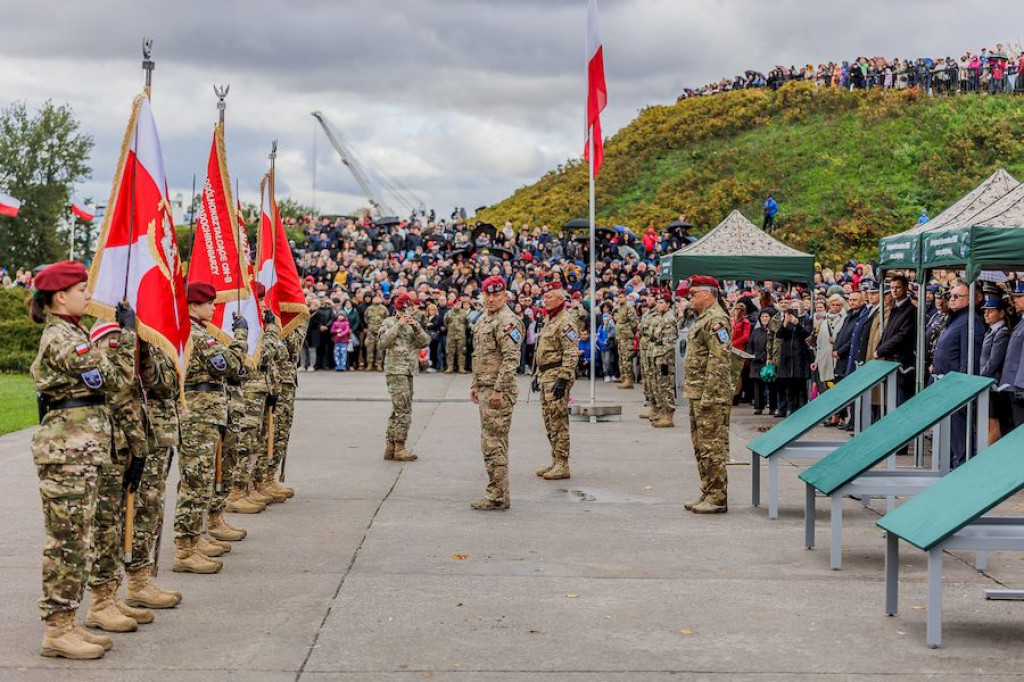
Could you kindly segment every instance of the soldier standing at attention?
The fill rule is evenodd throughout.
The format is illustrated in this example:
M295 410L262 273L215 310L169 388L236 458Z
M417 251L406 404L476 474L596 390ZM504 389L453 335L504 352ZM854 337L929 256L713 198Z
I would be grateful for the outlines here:
M77 612L89 574L100 468L109 464L112 446L111 413L105 402L107 393L122 389L132 378L121 369L133 363L135 341L133 312L127 304L118 306L116 318L124 325L120 347L106 350L93 347L79 321L91 297L86 286L88 276L85 266L68 260L45 268L34 279L36 290L28 303L32 320L44 325L39 350L30 370L40 400L41 426L32 439L32 456L37 469L47 542L43 553L42 582L43 595L38 604L45 627L41 651L42 656L81 659L99 659L113 645L109 637L93 635L77 624Z
M446 373L464 373L466 362L466 347L468 328L468 297L463 296L460 300L458 305L451 308L445 315L444 322L447 332L446 361L447 366Z
M182 600L181 592L161 589L154 581L156 550L163 524L166 481L173 452L180 442L177 402L179 395L179 376L176 362L158 346L142 343L140 347L140 376L147 395L146 412L148 444L149 453L135 500L135 509L132 560L127 567L127 582L125 602L130 606L157 609L174 607Z
M726 463L729 451L728 421L734 385L730 382L731 354L731 321L718 302L720 289L718 281L712 277L697 275L690 279L690 302L699 315L690 332L684 366L684 395L689 401L689 413L692 443L701 481L701 497L683 506L697 514L727 512L727 478Z
M294 417L294 406L297 388L297 366L301 347L311 320L307 317L279 343L277 357L280 380L278 397L273 406L274 424L273 460L267 459L267 466L258 473L254 473L254 485L260 494L272 498L273 502L281 502L294 496L294 491L291 487L283 485L277 480L279 468L283 468L290 437L290 433Z
M616 332L620 374L619 388L628 389L634 388L634 372L633 367L634 349L633 344L639 321L636 309L628 299L627 292L623 289L618 292L617 299L618 307L615 314Z
M654 396L654 375L650 360L651 341L650 336L652 323L657 314L653 301L660 290L655 288L647 291L648 307L640 318L638 327L639 335L638 347L639 351L639 362L646 407L638 416L642 419L650 419L655 409Z
M676 408L675 389L675 354L678 337L678 321L672 309L672 290L663 288L659 293L656 314L652 319L650 335L651 339L650 351L653 380L654 410L651 415L651 425L657 428L667 428L674 427L674 413Z
M417 455L405 448L411 420L414 375L418 372L420 350L430 345L430 336L406 309L416 301L414 294L402 293L394 300L395 315L386 319L380 327L377 340L379 347L385 354L384 371L389 394L392 402L392 412L389 418L386 434L385 460L410 461L417 459Z
M570 479L568 462L570 447L568 412L568 396L574 381L578 357L579 330L576 322L566 309L566 293L559 279L542 284L542 300L546 313L546 321L538 336L535 363L535 371L531 389L541 392L543 422L551 448L551 463L537 470L536 474L547 480Z
M204 324L213 317L216 289L206 282L189 283L186 295L191 323L190 339L192 350L184 382L186 410L181 426L182 443L179 455L180 478L174 525L176 550L173 568L174 572L215 573L221 571L222 563L200 552L199 543L205 517L213 498L215 486L217 450L221 445L227 418L228 402L223 379L238 372L246 352L247 331L244 319L235 317L235 342L226 348L207 332Z
M474 324L471 399L479 408L481 423L481 446L489 481L484 496L471 503L472 508L482 510L500 510L510 508L508 477L508 439L512 415L518 392L516 373L520 360L520 349L524 333L523 322L507 306L507 284L503 278L495 275L487 278L481 285L484 298L485 311Z
M364 311L364 319L366 327L366 335L365 339L366 353L365 367L367 371L374 370L378 371L382 370L383 350L378 347L378 333L382 324L389 314L387 307L383 305L381 293L376 293L373 298L373 303Z

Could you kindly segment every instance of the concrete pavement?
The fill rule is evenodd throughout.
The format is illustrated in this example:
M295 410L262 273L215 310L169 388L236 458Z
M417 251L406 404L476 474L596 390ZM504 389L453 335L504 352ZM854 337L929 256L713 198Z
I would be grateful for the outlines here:
M883 541L874 512L848 502L843 571L829 571L825 503L819 503L819 550L802 548L802 486L789 466L783 469L780 520L749 506L750 466L730 467L730 513L702 518L684 511L681 504L698 492L684 409L677 413L677 428L655 430L636 418L643 394L599 383L598 399L624 403L621 423L573 424L572 480L546 483L532 473L549 458L537 400L528 403L525 379L513 422L510 453L512 509L503 513L475 512L467 506L485 487L476 408L469 401L466 375L417 376L411 444L421 459L405 465L381 460L389 403L381 374L300 373L300 389L287 471L297 497L258 516L231 516L251 534L225 558L225 570L215 577L173 574L169 531L165 536L160 583L185 593L184 602L135 634L115 635L115 647L102 661L74 662L42 658L37 653L42 631L37 615L42 522L27 430L1 438L0 547L0 680L419 680L691 680L848 679L887 676L897 679L1019 679L1024 672L1024 603L983 601L982 589L1002 585L1024 587L1024 559L1012 553L993 554L987 575L978 573L965 561L946 561L944 647L933 651L924 646L925 556L905 545L902 558L901 614L893 619L883 615ZM733 417L732 456L748 460L744 444L768 418L754 418L744 406ZM581 382L573 394L584 400L588 388ZM175 474L167 507L170 525Z

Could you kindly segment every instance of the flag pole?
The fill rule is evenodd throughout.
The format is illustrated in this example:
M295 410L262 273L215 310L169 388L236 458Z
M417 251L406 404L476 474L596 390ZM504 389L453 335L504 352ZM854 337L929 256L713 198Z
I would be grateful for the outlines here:
M73 210L68 217L70 221L70 233L69 256L69 260L73 261L75 252L75 237L76 217Z
M218 99L217 106L219 121L222 136L224 133L226 105L225 99L230 89L230 85L218 86L214 84L213 89ZM240 273L236 273L236 315L241 315L241 288ZM235 232L236 253L240 244L237 233L237 223L233 228ZM237 209L228 205L228 214ZM241 265L241 255L239 252L239 262L235 266ZM230 192L230 185L224 189Z
M594 129L592 125L588 129L589 183L589 270L590 326L590 345L589 349L590 375L590 405L594 407L596 400L596 372L595 361L596 339L596 291L595 268L596 245L595 206L594 153Z

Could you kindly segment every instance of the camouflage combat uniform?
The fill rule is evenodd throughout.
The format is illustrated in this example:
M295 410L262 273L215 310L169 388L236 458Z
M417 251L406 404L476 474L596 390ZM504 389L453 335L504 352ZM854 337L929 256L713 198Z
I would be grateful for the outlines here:
M465 371L466 359L466 349L468 325L468 312L462 306L457 306L448 311L444 318L444 324L447 329L446 354L446 371L462 373Z
M655 408L664 413L674 413L676 408L675 389L675 361L676 343L678 339L678 324L675 314L670 309L662 313L656 313L652 318L650 333L651 340L649 352L651 356L650 363L653 376L653 395Z
M192 319L190 339L192 351L185 377L186 410L182 417L179 462L180 477L175 518L175 539L197 539L202 532L204 517L212 504L215 482L216 449L222 438L228 417L228 397L224 390L224 379L239 372L246 354L247 330L239 329L235 334L235 340L228 348L218 342L201 323Z
M638 328L639 334L638 344L639 356L639 362L645 400L653 410L654 402L654 387L655 383L651 363L651 331L653 319L657 315L657 311L651 306L643 314L640 319Z
M140 354L140 374L147 396L146 412L149 453L141 482L136 494L132 560L127 568L130 573L153 563L164 512L164 505L167 475L174 449L181 443L177 407L179 384L176 364L167 354L155 346L143 344Z
M617 345L619 361L619 374L621 383L632 385L633 381L634 340L639 321L635 307L631 303L627 302L620 305L615 315Z
M264 480L269 465L268 436L268 398L278 395L280 380L279 355L287 355L287 350L281 346L280 328L275 322L265 326L261 337L258 368L250 372L243 384L244 402L244 423L242 434L248 456L244 461L239 461L234 477L234 486L238 489L247 489L252 482Z
M366 347L366 369L381 369L383 360L383 349L378 348L378 334L380 327L389 314L387 307L380 303L374 303L367 307L364 313L364 320L366 327L365 343Z
M113 419L113 447L111 459L100 466L96 510L93 529L93 565L88 582L90 589L119 579L124 556L125 490L123 486L124 474L131 458L136 457L148 458L148 441L143 410L143 398L140 385L135 379L134 353L116 353L124 341L119 333L110 333L97 340L94 345L109 352L116 361L122 374L133 379L124 383L120 388L107 394L107 403ZM109 323L97 319L94 328Z
M401 312L394 316L387 318L380 327L378 334L378 345L385 354L384 369L388 390L392 403L392 411L388 420L386 439L393 443L405 443L411 422L411 417L414 375L418 373L419 351L430 344L430 336L414 318L412 327L400 322Z
M505 305L497 313L484 312L474 325L472 366L473 376L473 387L476 391L481 422L481 446L489 481L484 497L494 503L509 505L508 466L508 438L514 406L518 395L516 373L520 360L520 351L524 330L522 321ZM501 392L504 396L504 405L496 408L489 405L493 392Z
M716 303L699 315L690 332L684 367L684 396L689 399L689 413L692 443L701 481L702 498L712 505L724 507L727 503L727 480L726 463L729 451L728 419L734 386L731 382L732 347L730 335L731 323L726 313Z
M297 385L297 364L301 345L304 341L309 323L307 318L278 343L277 366L280 381L277 402L273 410L274 418L273 459L269 458L264 480L276 477L278 470L286 454L294 415L294 407Z
M240 360L238 372L224 376L224 386L227 399L227 414L221 452L221 485L219 491L215 488L210 500L209 515L213 516L224 511L227 497L235 483L235 478L239 468L249 461L251 454L251 439L246 436L245 431L247 427L251 428L252 424L247 421L246 403L243 386L252 371L246 364L248 354L243 354Z
M59 317L47 315L38 352L30 371L41 399L59 407L46 414L32 440L32 456L38 472L47 542L43 553L42 580L43 595L38 604L43 620L59 612L76 612L91 570L93 531L100 468L110 463L112 444L111 416L109 408L102 403L64 409L59 404L70 399L98 400L98 396L121 390L131 379L121 368L133 362L134 332L123 331L119 348L106 351L93 347L85 330Z
M552 460L567 459L570 453L570 444L568 414L568 403L569 393L574 382L578 363L579 331L576 320L564 307L553 317L547 319L538 336L536 351L536 374L540 385L543 421L551 449ZM559 377L567 382L565 394L560 398L554 396L554 384Z

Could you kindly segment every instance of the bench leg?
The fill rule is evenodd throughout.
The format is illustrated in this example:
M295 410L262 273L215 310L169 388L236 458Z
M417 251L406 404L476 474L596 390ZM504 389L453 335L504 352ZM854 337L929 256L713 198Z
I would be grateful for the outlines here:
M833 494L831 498L831 532L830 565L832 570L839 570L841 567L842 558L841 554L842 550L842 517L843 511L842 506L843 500L841 495L837 494Z
M898 611L898 599L899 549L899 539L894 533L886 532L885 577L885 611L888 616L895 616Z
M778 518L779 484L779 474L778 470L779 466L777 457L771 457L769 461L769 518L774 520Z
M867 495L862 495L860 498L860 502L863 508L870 508L871 504L871 496Z
M926 638L928 646L936 649L941 643L942 597L942 576L943 554L942 550L937 548L928 551L928 597Z
M982 572L987 571L987 563L988 551L980 550L976 551L975 566L977 571Z
M815 492L813 487L809 484L805 484L806 489L805 498L805 547L808 549L813 549L815 545Z
M757 453L751 452L752 482L752 489L751 494L752 506L758 507L760 503L760 467L759 456Z

